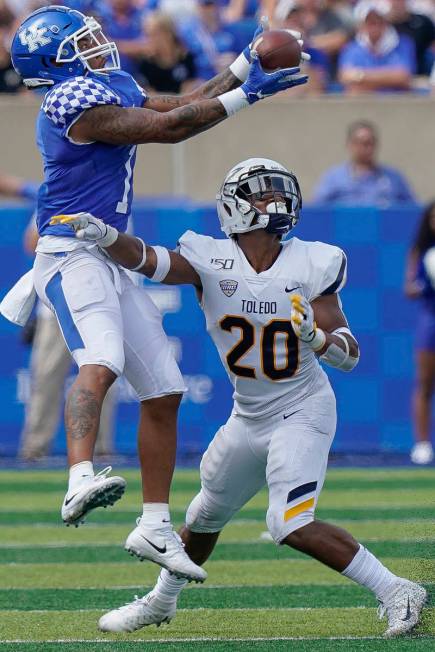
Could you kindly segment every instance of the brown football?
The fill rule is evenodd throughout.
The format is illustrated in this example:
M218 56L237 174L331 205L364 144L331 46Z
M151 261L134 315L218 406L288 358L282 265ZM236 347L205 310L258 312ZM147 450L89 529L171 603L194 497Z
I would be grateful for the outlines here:
M253 47L259 55L261 66L267 73L279 69L299 66L301 59L301 48L296 38L285 30L270 30L262 33L254 42Z

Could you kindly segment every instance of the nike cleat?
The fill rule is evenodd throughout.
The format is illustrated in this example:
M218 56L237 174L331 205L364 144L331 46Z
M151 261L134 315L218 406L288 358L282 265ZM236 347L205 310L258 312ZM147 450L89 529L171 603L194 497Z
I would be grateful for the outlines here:
M409 632L418 624L423 607L427 599L427 592L423 587L411 581L400 578L394 585L390 595L379 605L378 614L381 620L386 613L388 623L388 627L384 634L384 638L393 638Z
M179 535L173 529L171 525L161 528L152 529L142 522L142 518L137 518L137 527L131 532L126 541L125 545L125 549L130 555L138 557L142 561L146 559L155 563L166 569L177 577L187 579L188 581L203 582L207 577L206 571L192 561L184 550L184 545Z
M113 476L107 477L113 468L109 466L94 476L88 478L73 491L71 496L68 492L65 498L61 510L61 514L63 521L67 526L74 525L77 527L84 522L85 516L92 510L99 507L106 507L113 504L123 496L126 486L126 481L122 478L118 476Z
M103 615L100 619L98 625L100 630L104 632L133 632L145 626L155 624L159 627L163 623L169 623L176 614L176 600L169 602L163 600L151 591L151 592L142 598L135 597L134 601Z

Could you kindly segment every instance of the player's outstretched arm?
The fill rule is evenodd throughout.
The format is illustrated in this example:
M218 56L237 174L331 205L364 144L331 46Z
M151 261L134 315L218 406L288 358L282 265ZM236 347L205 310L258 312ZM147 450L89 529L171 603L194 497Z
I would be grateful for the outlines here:
M125 108L113 105L96 106L85 111L70 129L69 133L75 143L87 143L97 141L115 145L134 145L148 143L175 143L183 141L212 127L236 112L281 91L307 82L309 76L301 74L299 67L280 70L272 73L265 73L262 69L258 58L254 57L247 80L239 88L220 95L214 99L200 101L163 113L144 108Z
M311 347L316 354L320 356L321 360L330 366L346 371L351 371L359 361L359 348L356 340L349 329L348 323L340 305L337 295L333 294L319 297L310 304L307 299L297 294L290 296L291 304L291 322L296 335Z
M168 250L164 247L147 245L141 240L127 234L119 233L116 241L111 245L104 248L113 260L128 269L143 274L152 280L166 284L192 284L198 289L202 287L199 275L187 260L177 252Z
M116 228L106 225L103 221L89 213L84 213L54 216L49 223L55 225L61 224L70 226L75 232L76 238L97 244L105 250L115 262L128 269L142 274L154 281L169 284L193 284L198 290L202 287L199 275L186 259L175 251L169 251L163 247L146 245L141 239L119 232Z
M166 112L172 109L199 101L215 98L222 94L237 88L246 81L249 74L252 61L252 50L255 42L262 32L269 29L268 18L263 15L251 41L243 51L227 69L201 85L193 91L187 94L177 96L171 95L157 95L148 97L145 103L145 107L161 112ZM303 43L300 32L293 30L287 30L298 40L302 49ZM311 58L307 53L302 52L302 60L306 61Z
M148 97L145 104L146 107L160 112L166 112L178 107L184 106L191 103L207 99L212 99L224 93L239 87L248 77L251 61L251 51L252 45L256 39L263 31L268 29L268 21L267 17L262 17L251 42L236 59L230 67L204 83L190 93L181 95L157 95ZM294 33L296 37L300 38L300 33Z

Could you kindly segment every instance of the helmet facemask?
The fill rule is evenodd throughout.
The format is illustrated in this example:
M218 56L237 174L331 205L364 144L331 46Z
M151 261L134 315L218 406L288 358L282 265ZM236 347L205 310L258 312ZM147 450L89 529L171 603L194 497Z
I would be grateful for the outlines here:
M230 237L236 234L260 229L284 237L297 223L302 202L301 194L296 177L290 172L260 167L256 170L251 170L233 182L225 182L218 197L218 208L221 220L222 230ZM268 201L263 212L254 204L259 201ZM230 215L233 219L229 220Z
M120 61L117 47L114 42L109 42L103 33L100 24L92 17L84 17L85 25L63 40L59 47L56 59L56 63L71 63L79 59L89 72L106 72L115 71L120 69ZM99 57L104 57L105 62L103 67L96 68L92 68L88 62ZM91 46L81 50L78 43L85 38L89 38L92 44Z

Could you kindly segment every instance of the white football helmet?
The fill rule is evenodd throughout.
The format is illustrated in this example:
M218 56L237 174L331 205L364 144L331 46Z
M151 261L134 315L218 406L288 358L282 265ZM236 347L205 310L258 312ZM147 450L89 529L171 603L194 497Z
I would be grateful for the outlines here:
M268 232L284 236L295 226L299 218L299 212L302 206L302 197L296 176L276 161L264 158L252 158L241 162L229 171L216 197L218 214L222 230L229 238L237 234L264 228ZM265 208L266 212L262 213L254 204L264 196L270 197L270 201Z

